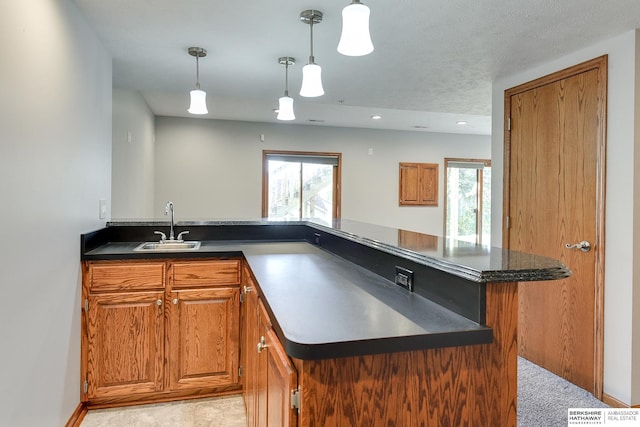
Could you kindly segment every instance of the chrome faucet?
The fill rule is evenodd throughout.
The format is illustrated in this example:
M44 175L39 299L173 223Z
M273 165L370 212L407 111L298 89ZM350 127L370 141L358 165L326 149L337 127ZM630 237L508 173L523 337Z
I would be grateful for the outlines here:
M170 211L171 215L170 224L170 229L169 240L171 241L175 240L174 231L174 209L173 202L169 201L167 201L165 208L165 216L169 214Z
M170 221L170 229L169 238L168 240L166 234L160 231L154 231L154 234L160 235L160 243L172 243L183 242L183 236L189 233L189 231L183 231L178 234L177 238L175 238L174 231L175 226L174 215L174 207L173 202L167 201L165 208L165 215L171 214Z

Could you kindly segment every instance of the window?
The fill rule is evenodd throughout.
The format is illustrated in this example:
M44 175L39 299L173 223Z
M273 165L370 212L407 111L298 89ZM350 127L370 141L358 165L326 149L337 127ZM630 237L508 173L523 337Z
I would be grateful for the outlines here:
M490 244L491 192L491 160L453 159L445 159L446 178L445 183L445 236L452 239L461 240L484 245Z
M334 218L340 218L340 177L341 153L335 153L293 152L283 151L263 151L263 176L262 217L272 219L298 219L307 218L320 219L328 223Z

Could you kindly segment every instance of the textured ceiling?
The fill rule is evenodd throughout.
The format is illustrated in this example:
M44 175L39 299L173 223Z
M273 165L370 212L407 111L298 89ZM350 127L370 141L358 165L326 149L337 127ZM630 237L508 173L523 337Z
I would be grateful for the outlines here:
M277 61L280 56L294 56L297 62L289 71L289 91L295 101L296 123L322 125L488 134L490 130L491 82L497 77L514 73L640 26L640 1L636 0L394 0L364 0L371 10L371 32L376 51L366 57L345 57L336 52L341 26L341 10L350 0L243 0L74 0L113 57L114 87L139 90L155 114L188 117L188 93L195 85L195 59L187 54L188 46L199 46L208 50L208 56L200 60L200 82L207 95L209 113L206 118L276 122L273 110L284 90L284 69ZM299 13L306 9L317 9L324 13L323 22L314 26L314 52L316 63L322 66L325 95L318 98L300 98L301 71L309 56L309 26L300 22ZM463 127L455 124L456 120L467 120L469 124ZM382 120L372 121L371 114L382 114Z

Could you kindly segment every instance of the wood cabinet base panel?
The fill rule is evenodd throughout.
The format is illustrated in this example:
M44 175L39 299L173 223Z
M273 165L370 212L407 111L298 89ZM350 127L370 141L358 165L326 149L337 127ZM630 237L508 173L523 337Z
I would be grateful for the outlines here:
M216 389L206 388L194 390L182 391L170 391L126 398L125 397L96 399L85 403L87 409L95 409L130 406L145 404L151 404L183 400L197 399L241 394L243 388L239 385Z

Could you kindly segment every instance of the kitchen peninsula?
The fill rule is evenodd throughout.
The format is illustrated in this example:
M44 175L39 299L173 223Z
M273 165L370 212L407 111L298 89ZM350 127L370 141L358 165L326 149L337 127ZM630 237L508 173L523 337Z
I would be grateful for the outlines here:
M148 316L166 319L168 334L145 330L154 348L156 362L148 376L136 373L144 384L137 394L130 385L99 388L101 375L91 372L114 362L100 346L112 341L98 339L92 324L110 317L94 313L96 321L83 322L83 364L83 399L89 407L107 406L244 391L250 427L261 419L269 419L269 425L330 426L396 425L401 426L516 425L517 353L517 281L558 280L571 275L567 268L556 260L346 220L327 225L311 221L257 221L187 221L176 224L176 231L189 231L188 238L202 243L196 251L146 252L133 250L142 242L154 240L154 231L167 229L167 222L143 221L112 222L102 229L82 236L83 294L88 318L102 297L111 305L114 290L133 283L139 294L149 295ZM181 304L194 294L224 302L225 333L220 335L228 345L224 356L215 355L223 367L206 383L202 374L182 375L178 372L198 371L193 362L184 362L197 338L187 330L189 319L179 315L190 311L197 320L198 309ZM150 272L158 279L147 286L142 284ZM206 366L206 356L194 360Z

